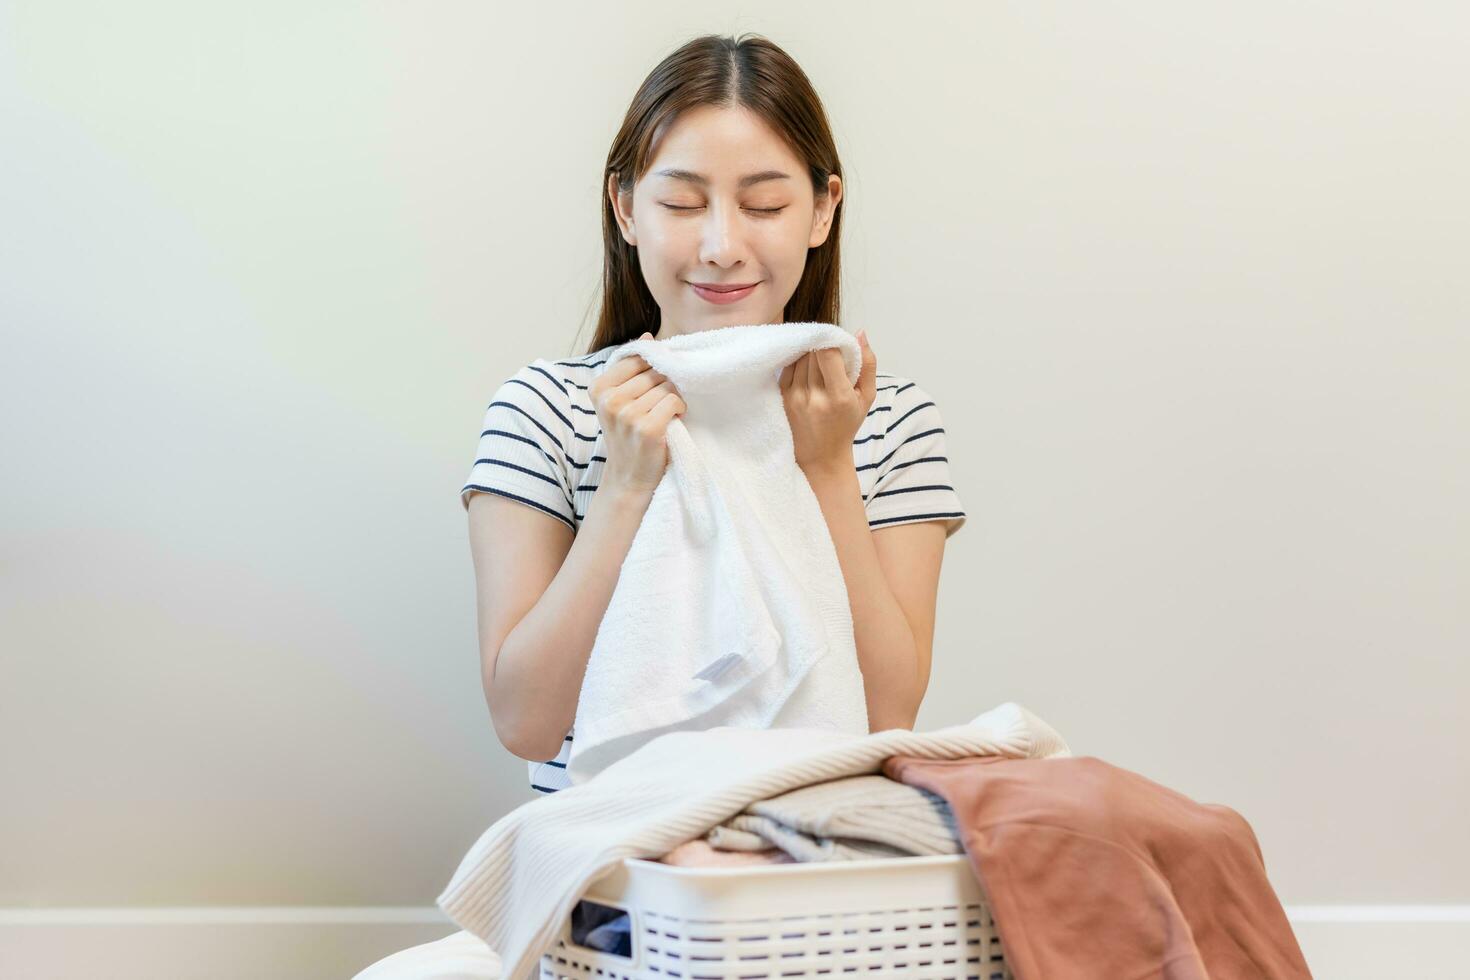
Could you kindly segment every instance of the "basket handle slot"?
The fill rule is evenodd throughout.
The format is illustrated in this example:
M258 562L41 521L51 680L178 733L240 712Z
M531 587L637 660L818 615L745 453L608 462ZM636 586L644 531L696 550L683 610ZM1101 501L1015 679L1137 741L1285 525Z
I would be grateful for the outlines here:
M633 959L631 918L627 910L581 899L571 911L570 943L589 949L629 959Z

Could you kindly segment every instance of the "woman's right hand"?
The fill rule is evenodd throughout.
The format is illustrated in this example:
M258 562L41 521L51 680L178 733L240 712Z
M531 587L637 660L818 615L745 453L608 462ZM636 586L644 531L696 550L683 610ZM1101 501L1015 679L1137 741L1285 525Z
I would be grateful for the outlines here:
M607 459L598 485L610 484L622 489L651 494L663 477L669 461L665 432L671 419L687 411L687 406L671 382L635 353L619 360L591 382L588 391L602 427ZM646 332L637 339L652 337Z

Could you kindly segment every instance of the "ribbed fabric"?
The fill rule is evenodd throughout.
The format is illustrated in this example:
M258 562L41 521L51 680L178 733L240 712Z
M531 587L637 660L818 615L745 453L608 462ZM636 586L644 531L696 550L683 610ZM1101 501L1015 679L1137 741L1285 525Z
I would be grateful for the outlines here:
M990 755L1037 759L1071 754L1061 736L1045 722L1015 702L1004 702L964 724L922 733L897 728L861 736L824 729L749 729L728 727L665 734L600 772L594 780L534 799L500 818L471 848L436 903L456 924L484 940L502 958L505 978L521 980L554 944L563 924L587 886L630 857L655 859L687 840L694 839L754 802L823 780L880 771L884 760L897 753L938 760Z
M776 845L799 861L859 860L879 856L958 854L964 852L946 800L931 792L875 773L825 781L756 802L707 833L705 839L717 849L756 850Z

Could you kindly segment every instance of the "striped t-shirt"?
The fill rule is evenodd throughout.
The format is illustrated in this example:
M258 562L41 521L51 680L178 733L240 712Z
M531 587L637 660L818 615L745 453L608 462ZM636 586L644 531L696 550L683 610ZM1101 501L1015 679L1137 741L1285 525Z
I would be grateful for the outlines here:
M485 491L513 499L562 521L575 532L579 527L598 484L606 457L600 422L587 391L617 344L590 353L552 362L538 357L500 385L485 412L475 460L460 496L466 511L472 494ZM921 521L944 521L948 538L966 522L964 508L950 478L943 422L935 402L914 381L881 371L876 374L876 397L852 443L856 470L870 529ZM533 789L550 793L570 785L566 773L574 732L569 732L555 760L527 762Z

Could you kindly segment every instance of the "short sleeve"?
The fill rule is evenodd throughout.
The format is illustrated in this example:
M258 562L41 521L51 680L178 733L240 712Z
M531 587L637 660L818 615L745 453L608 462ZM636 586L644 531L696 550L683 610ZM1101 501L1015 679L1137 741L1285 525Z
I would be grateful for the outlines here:
M570 760L573 732L569 731L563 740L561 748L554 759L545 761L527 761L531 788L539 792L544 793L555 792L569 787L571 784L567 769Z
M874 483L865 503L869 526L875 529L902 523L941 520L946 523L946 539L965 525L967 515L951 477L943 421L938 407L926 391L910 380L896 377L882 440L876 450Z
M576 531L572 489L569 479L568 440L572 438L569 403L565 385L549 362L539 358L518 371L498 388L485 412L474 463L460 493L462 505L468 511L470 497L476 492L490 492L513 499L557 518Z

